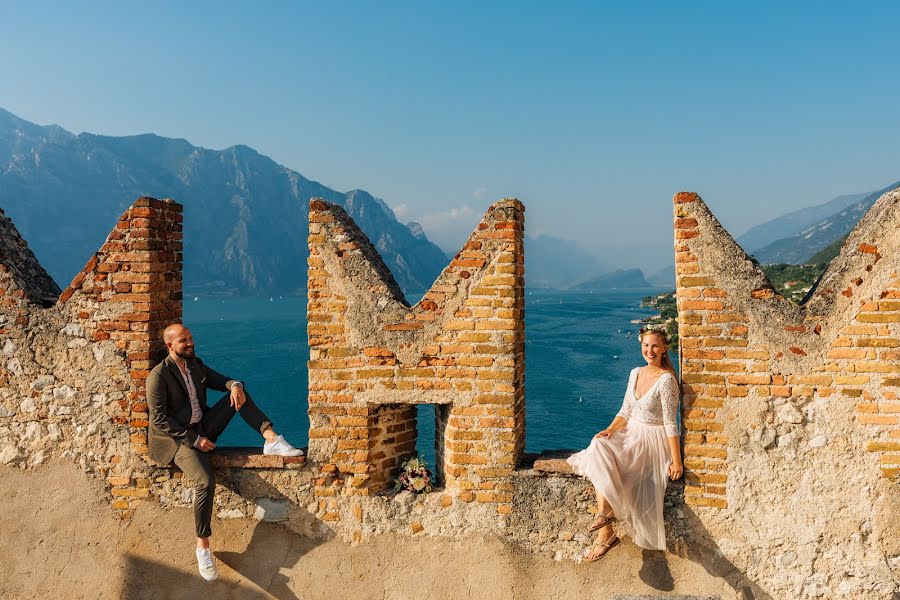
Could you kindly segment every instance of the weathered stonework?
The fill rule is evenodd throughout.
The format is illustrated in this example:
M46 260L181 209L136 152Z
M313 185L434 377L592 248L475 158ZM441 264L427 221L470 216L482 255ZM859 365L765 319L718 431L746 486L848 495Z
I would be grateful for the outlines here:
M418 304L411 308L372 244L340 207L315 199L310 204L308 332L311 358L309 368L310 457L323 465L317 488L323 520L339 519L337 495L367 495L384 490L396 476L401 461L415 453L416 431L415 404L437 405L439 475L445 484L448 502L473 502L494 505L499 514L509 514L512 498L510 478L524 447L525 413L524 390L524 208L516 199L494 203L469 239Z
M3 322L5 370L0 371L0 420L9 422L0 428L0 457L4 463L23 462L36 465L53 456L71 456L85 468L106 477L117 509L128 510L131 500L147 496L150 483L146 463L139 457L146 456L147 408L144 389L152 354L160 349L159 331L165 324L181 318L181 206L173 202L140 197L121 217L103 245L62 293L43 270L10 221L0 213L0 234L4 248L0 276L0 289L4 290L0 318Z
M674 200L687 480L669 486L665 506L669 550L698 562L728 583L736 598L848 597L889 599L900 581L898 358L900 317L898 274L898 192L884 196L858 226L803 308L782 300L695 194L678 194ZM421 302L410 307L369 241L339 208L314 199L310 206L309 320L310 461L276 459L245 451L217 451L217 517L281 521L290 531L319 540L335 536L352 543L385 532L456 538L477 534L494 534L530 552L577 561L588 544L594 490L555 456L537 461L524 454L524 339L523 206L515 200L498 201ZM8 219L0 216L0 462L28 469L53 458L70 459L107 483L113 508L126 517L145 498L167 506L189 506L192 493L177 470L152 464L146 457L147 412L143 386L166 324L181 318L181 208L175 202L142 198L126 211L101 249L63 293L48 277ZM415 405L423 402L437 407L439 488L429 495L383 493L399 464L415 447Z
M754 581L766 581L775 597L827 596L884 597L897 587L900 573L900 491L896 480L900 466L900 352L900 192L883 195L858 225L801 307L778 295L759 268L730 237L696 194L682 193L675 195L675 239L686 476L685 500L712 535L721 551Z

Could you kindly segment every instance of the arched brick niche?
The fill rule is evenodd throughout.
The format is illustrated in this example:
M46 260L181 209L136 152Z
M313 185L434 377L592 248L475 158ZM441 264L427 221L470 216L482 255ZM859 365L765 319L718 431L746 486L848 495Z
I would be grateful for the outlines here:
M525 420L524 379L524 206L516 200L503 200L492 205L459 253L454 257L419 303L409 306L396 282L367 237L341 208L315 198L310 204L308 335L311 355L309 371L310 458L323 466L315 489L326 519L339 519L335 495L369 495L389 487L401 461L415 452L415 404L438 404L438 460L449 495L465 502L495 504L501 514L509 513L513 490L508 480L524 448Z

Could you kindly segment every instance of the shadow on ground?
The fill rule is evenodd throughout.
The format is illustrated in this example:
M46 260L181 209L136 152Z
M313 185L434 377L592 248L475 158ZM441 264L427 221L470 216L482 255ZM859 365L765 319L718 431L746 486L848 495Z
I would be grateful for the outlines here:
M745 600L774 600L771 595L764 590L724 556L712 536L703 524L701 520L691 508L686 505L682 504L685 515L685 524L691 533L690 543L683 543L676 553L686 558L701 565L709 574L722 579Z
M642 563L639 573L640 580L654 589L661 591L672 591L675 587L675 582L665 555L665 551L657 551L642 549Z
M127 554L122 589L124 598L137 600L165 598L193 600L197 598L275 598L279 600L301 600L290 588L290 573L305 554L334 537L333 533L306 510L299 507L277 488L251 470L242 470L237 477L222 477L217 484L255 502L264 498L287 509L275 517L279 522L258 521L253 528L249 541L242 550L238 550L248 533L246 528L237 535L232 531L229 535L217 536L216 531L242 526L236 522L215 521L211 544L220 572L220 579L208 583L198 575L193 552L184 547L185 532L173 533L171 549L160 548L161 553L173 552L179 559L157 561L145 555ZM232 547L221 547L228 538Z

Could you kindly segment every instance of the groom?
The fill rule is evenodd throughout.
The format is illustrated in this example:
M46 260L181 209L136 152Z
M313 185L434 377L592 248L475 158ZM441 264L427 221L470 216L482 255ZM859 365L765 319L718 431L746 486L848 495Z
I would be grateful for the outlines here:
M168 352L166 358L152 369L145 384L150 417L148 442L150 458L164 464L174 463L194 484L194 511L197 541L196 555L201 576L208 581L216 580L218 572L209 547L215 480L208 453L216 447L215 441L237 413L265 438L264 455L301 456L303 451L293 447L275 432L270 421L245 391L242 383L224 376L204 364L194 353L194 342L189 329L180 324L172 324L165 329L163 336ZM228 392L210 408L207 403L207 388Z

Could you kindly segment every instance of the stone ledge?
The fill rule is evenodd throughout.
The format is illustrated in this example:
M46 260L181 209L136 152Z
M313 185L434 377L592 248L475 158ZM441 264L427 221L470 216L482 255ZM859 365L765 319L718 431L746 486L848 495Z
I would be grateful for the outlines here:
M612 600L653 600L659 598L666 598L669 600L721 600L721 596L706 596L684 595L678 594L672 595L668 594L646 595L622 595L616 594Z
M222 468L298 468L304 466L306 462L306 456L294 457L288 457L265 455L260 447L224 447L215 449L210 456L213 467Z
M260 447L218 447L209 454L212 466L216 468L278 469L285 468L292 469L303 468L306 464L306 456L307 448L303 448L304 456L296 457L288 457L265 455ZM181 471L173 464L164 465L150 461L154 465L159 468L169 468L177 471Z
M573 469L565 460L576 451L570 450L549 450L536 455L532 454L526 455L522 463L523 468L530 466L534 474L543 475L554 475L575 476Z

